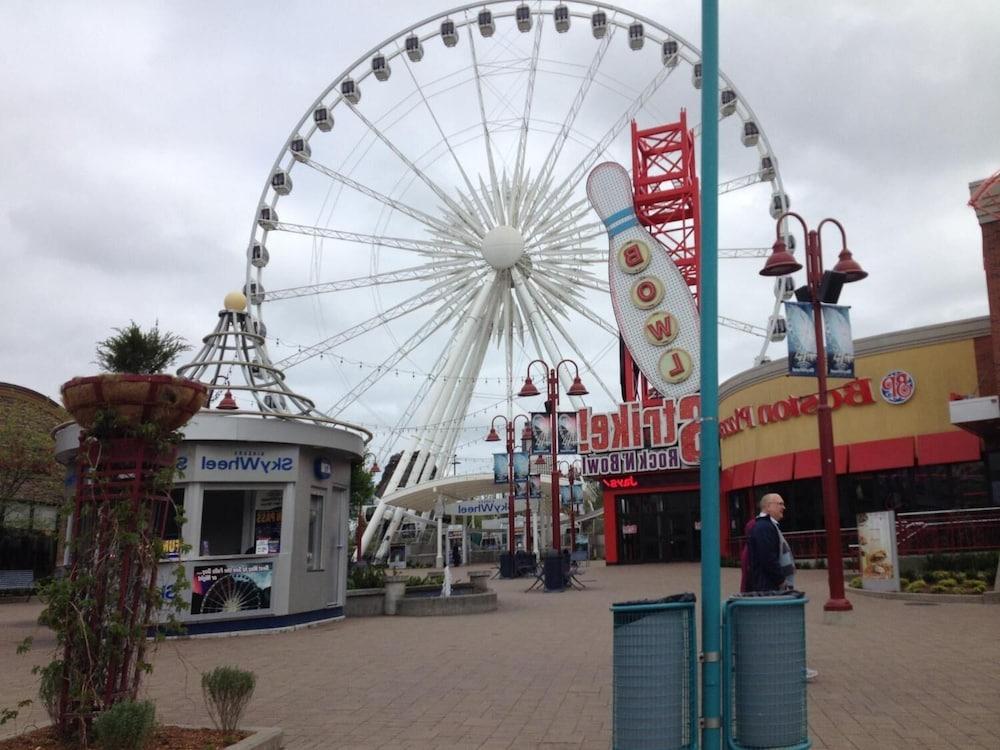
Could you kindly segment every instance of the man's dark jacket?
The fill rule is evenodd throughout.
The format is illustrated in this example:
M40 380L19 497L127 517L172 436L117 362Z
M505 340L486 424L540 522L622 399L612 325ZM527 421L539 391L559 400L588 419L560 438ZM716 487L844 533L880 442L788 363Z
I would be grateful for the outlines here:
M780 563L780 536L777 526L768 515L757 517L748 539L748 552L750 571L749 591L771 591L780 590L785 580Z

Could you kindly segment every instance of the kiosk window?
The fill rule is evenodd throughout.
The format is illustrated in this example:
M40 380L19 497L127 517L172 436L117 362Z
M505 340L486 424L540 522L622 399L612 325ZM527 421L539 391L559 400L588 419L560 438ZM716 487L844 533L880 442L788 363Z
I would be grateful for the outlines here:
M202 556L237 555L243 553L243 536L244 516L247 492L243 490L206 490L203 496L201 535L201 547L200 552Z
M307 565L307 570L322 570L323 524L323 495L311 495L310 502Z

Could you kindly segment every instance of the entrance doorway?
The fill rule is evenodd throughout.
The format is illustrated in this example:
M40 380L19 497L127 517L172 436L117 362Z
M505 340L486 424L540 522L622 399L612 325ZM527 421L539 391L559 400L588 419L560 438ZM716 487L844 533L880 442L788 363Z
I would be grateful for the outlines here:
M700 502L698 491L683 491L679 492L620 495L616 497L618 516L618 536L619 562L625 564L682 561L698 561L700 557Z

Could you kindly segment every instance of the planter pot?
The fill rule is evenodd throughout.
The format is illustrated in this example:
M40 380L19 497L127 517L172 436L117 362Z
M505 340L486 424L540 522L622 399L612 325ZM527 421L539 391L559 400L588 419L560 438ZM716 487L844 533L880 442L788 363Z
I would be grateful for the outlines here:
M105 374L94 376L74 378L61 386L63 404L81 427L85 429L92 428L98 411L112 409L118 413L124 425L131 426L152 422L169 431L177 429L188 421L207 401L207 389L202 383L169 375Z

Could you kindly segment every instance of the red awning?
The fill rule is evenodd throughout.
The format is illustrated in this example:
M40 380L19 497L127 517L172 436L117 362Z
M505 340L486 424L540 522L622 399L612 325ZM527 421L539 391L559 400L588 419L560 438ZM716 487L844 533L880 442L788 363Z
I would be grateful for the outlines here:
M723 470L720 477L720 492L725 493L732 489L732 484L734 472L734 468L731 467Z
M763 485L789 481L793 478L793 453L757 459L754 477L754 486L758 487Z
M851 473L874 471L887 469L908 467L914 465L914 437L905 437L893 439L856 443L849 446L850 457L849 462Z
M741 489L753 486L754 471L755 461L748 462L731 467L733 474L732 483L730 489L733 490Z
M794 479L816 478L821 476L821 470L819 449L801 451L794 453ZM846 473L847 468L848 450L847 446L835 446L835 468L838 475Z
M916 437L916 446L917 464L924 465L954 463L979 460L981 456L981 441L979 437L963 430L956 430L947 432L927 435L920 435Z

